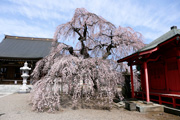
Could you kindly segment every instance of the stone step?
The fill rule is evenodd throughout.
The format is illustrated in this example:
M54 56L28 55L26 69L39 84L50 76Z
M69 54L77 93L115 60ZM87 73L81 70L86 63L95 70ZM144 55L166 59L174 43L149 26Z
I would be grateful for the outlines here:
M153 103L152 105L143 105L137 104L136 107L137 111L142 112L164 112L164 106L162 105L157 104Z
M148 103L141 101L126 101L125 104L125 108L131 111L135 111L136 110L140 112L164 112L164 107L165 106L161 105L155 103L151 103L153 102Z

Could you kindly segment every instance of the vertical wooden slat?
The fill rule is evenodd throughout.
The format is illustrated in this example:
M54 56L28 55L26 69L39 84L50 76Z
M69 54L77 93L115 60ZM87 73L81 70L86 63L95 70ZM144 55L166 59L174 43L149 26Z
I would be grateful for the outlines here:
M159 95L159 104L162 104L161 95Z
M176 101L174 97L172 97L173 103L173 107L176 108Z

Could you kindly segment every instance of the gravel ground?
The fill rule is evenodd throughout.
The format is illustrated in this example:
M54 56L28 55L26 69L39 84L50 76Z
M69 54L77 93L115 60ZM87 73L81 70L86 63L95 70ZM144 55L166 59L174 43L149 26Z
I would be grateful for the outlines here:
M169 114L163 113L141 113L134 111L133 112L129 111L126 110L122 108L118 109L114 109L110 111L104 110L84 109L73 110L71 109L64 109L55 113L45 113L47 112L41 113L35 112L31 110L31 107L28 100L29 98L29 94L13 94L3 97L0 98L0 120L180 120L180 117Z

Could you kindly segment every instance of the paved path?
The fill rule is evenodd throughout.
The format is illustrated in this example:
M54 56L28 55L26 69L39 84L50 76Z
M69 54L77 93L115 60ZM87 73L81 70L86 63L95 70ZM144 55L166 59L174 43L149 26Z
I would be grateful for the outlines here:
M14 93L0 93L0 98L13 94Z
M84 109L75 110L69 109L65 109L61 111L59 111L53 114L51 113L45 113L47 112L41 113L35 112L31 110L31 105L27 104L29 103L28 98L29 98L29 94L19 94L15 93L17 94L13 94L3 97L0 98L0 120L157 120L180 120L180 117L164 113L141 113L134 111L135 112L128 111L124 109L123 108L118 110L116 109L114 109L110 111L104 110Z
M22 85L5 85L1 84L0 87L0 98L10 95L14 93L17 93L19 90L21 86L22 88ZM26 85L31 88L32 88L32 85Z
M16 92L18 92L18 91L21 86L22 85L5 85L1 84L0 87L0 98L10 95Z

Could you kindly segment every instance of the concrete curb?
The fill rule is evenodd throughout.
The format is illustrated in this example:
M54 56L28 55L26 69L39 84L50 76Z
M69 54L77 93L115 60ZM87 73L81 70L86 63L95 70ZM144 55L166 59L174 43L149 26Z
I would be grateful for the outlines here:
M164 107L164 112L176 115L179 115L180 117L180 110L178 109L173 108L165 106Z

